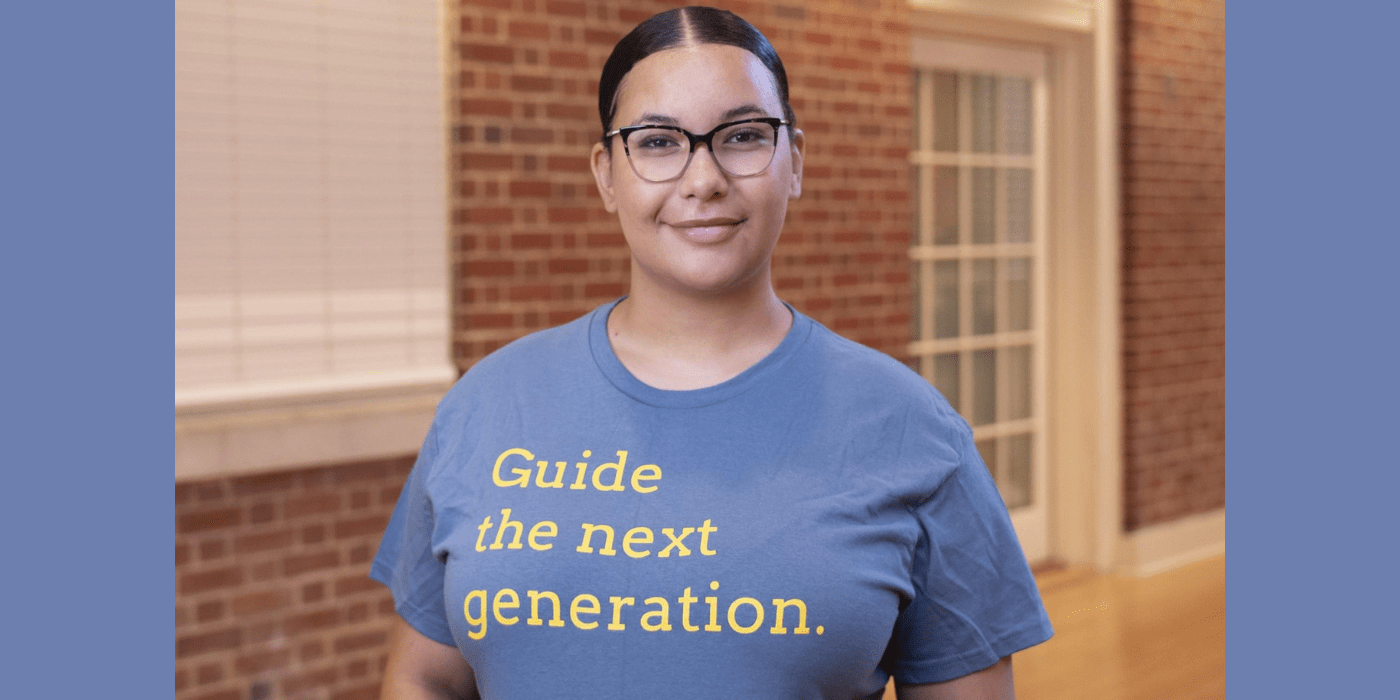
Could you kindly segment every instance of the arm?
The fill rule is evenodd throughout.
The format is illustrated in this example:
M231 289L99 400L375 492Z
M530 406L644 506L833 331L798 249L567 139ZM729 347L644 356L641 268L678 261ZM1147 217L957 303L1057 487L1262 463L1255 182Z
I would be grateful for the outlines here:
M944 682L913 685L896 685L896 697L900 700L1014 700L1014 692L1011 656L1006 656L988 668Z
M397 618L390 635L389 652L381 689L381 700L480 700L473 671L456 647L444 645L421 634L401 618Z

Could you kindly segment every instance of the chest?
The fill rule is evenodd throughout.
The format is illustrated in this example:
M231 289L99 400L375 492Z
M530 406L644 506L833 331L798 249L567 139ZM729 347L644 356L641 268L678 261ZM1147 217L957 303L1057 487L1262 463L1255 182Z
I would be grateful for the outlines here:
M633 688L637 694L685 698L684 688L709 687L718 671L745 680L725 697L859 697L885 682L878 665L902 605L913 594L909 565L918 530L907 510L908 495L881 478L860 478L872 465L850 465L851 453L819 442L775 442L736 435L682 434L665 426L636 429L607 420L584 430L499 430L447 456L434 477L434 552L448 564L444 595L454 637L484 686L496 686L499 696L543 696L563 689L540 686L568 679L585 687ZM553 663L550 673L525 673L524 658Z

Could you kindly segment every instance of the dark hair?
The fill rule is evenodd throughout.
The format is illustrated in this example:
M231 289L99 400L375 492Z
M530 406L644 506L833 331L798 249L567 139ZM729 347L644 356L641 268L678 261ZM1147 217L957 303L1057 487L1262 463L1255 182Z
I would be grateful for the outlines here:
M717 44L734 46L749 51L757 57L774 77L785 120L795 123L795 118L790 104L787 78L781 59L764 35L747 21L730 12L709 7L689 6L659 13L643 21L617 43L604 66L600 79L598 98L599 113L604 133L610 130L616 113L617 93L623 79L636 63L657 52L690 44ZM609 140L604 140L605 147L610 147Z

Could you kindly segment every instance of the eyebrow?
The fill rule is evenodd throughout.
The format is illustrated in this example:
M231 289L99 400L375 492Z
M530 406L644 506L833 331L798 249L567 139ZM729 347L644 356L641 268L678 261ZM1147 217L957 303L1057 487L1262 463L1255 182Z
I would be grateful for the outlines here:
M724 123L746 115L755 114L763 115L767 113L756 105L748 104L730 109L721 115L720 123ZM679 126L679 122L674 118L666 115L654 113L643 113L634 124L650 124Z

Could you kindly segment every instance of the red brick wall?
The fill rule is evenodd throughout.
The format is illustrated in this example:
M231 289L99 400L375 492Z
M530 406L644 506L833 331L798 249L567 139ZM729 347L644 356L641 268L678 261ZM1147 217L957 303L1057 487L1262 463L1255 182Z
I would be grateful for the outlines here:
M570 320L627 291L629 257L615 217L602 209L588 165L588 152L601 131L596 108L597 77L614 43L639 21L676 3L647 1L584 2L573 0L464 0L456 9L450 69L453 173L452 239L456 303L454 357L462 370L497 347L521 335ZM793 204L775 258L775 285L783 298L840 333L899 357L909 336L907 246L910 215L907 154L910 137L909 36L905 3L898 0L818 2L718 2L763 30L784 59L798 123L808 136L803 196Z
M625 291L628 257L614 218L601 209L587 165L587 148L597 136L596 80L611 45L627 28L670 3L554 0L470 0L448 8L453 48L451 110L453 171L454 357L462 370L514 337L573 318ZM1131 529L1223 504L1223 118L1221 2L1159 2L1124 7L1124 280L1127 528ZM412 459L408 458L182 484L176 487L176 697L180 700L259 700L265 698L376 698L392 607L386 590L367 579L367 567ZM843 334L900 357L908 337L909 107L907 8L902 1L779 4L752 2L721 3L759 25L785 59L800 127L809 134L804 196L792 205L774 269L780 296Z
M602 209L587 164L588 149L597 138L596 83L612 44L639 21L673 3L554 0L467 0L448 9L451 34L452 231L455 325L453 355L461 370L518 336L572 319L626 291L628 255L615 218ZM387 591L367 579L367 567L412 459L317 468L268 475L180 484L176 490L176 695L179 700L353 699L376 698L392 604ZM786 62L798 125L809 135L803 197L791 206L774 267L779 295L839 332L897 356L908 339L908 245L909 38L903 2L848 0L784 5L753 2L718 3L758 25Z
M1224 506L1224 0L1131 0L1122 4L1123 54L1122 70L1123 248L1123 322L1125 390L1125 528L1129 530Z
M377 698L389 623L395 613L387 589L367 578L368 566L412 462L405 458L176 485L175 573L176 577L176 697L180 700L258 700L268 698L315 698L319 700L372 700Z

